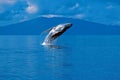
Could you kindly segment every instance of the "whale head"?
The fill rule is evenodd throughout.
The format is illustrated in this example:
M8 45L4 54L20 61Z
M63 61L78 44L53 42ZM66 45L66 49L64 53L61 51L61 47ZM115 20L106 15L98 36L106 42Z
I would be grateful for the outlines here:
M72 26L72 23L63 23L65 24L60 24L50 29L50 30L43 43L43 46L45 44L49 44L50 43L54 40L61 35L68 29Z

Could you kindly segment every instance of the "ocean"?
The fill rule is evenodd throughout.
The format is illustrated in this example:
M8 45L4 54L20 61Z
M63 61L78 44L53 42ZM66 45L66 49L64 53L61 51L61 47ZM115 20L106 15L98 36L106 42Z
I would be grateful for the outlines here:
M120 80L120 36L118 35L63 35L58 38L55 42L55 45L49 46L43 46L41 45L44 38L40 36L30 35L8 35L10 36L1 35L0 38L0 80Z

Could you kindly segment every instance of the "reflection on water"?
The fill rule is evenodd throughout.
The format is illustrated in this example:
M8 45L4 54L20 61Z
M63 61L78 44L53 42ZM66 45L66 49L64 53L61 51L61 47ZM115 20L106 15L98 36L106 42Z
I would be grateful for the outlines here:
M44 48L49 49L62 49L63 47L62 46L52 45L43 45Z
M70 79L72 75L71 74L71 70L70 69L72 65L71 61L70 63L69 61L70 57L70 53L64 53L64 50L60 49L62 50L56 48L54 49L50 49L46 48L48 49L45 48L45 50L49 53L46 54L47 58L46 56L47 63L45 64L48 66L52 73L51 72L52 80L64 80L62 79L66 80L70 80Z

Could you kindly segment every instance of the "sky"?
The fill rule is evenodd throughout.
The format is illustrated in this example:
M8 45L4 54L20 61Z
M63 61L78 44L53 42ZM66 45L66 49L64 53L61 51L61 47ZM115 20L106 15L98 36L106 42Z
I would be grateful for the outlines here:
M89 21L94 22L110 25L119 25L120 27L120 1L118 0L0 0L0 26L2 26L10 24L17 23L28 20L39 17L45 17L49 18L56 17L64 17L75 18Z

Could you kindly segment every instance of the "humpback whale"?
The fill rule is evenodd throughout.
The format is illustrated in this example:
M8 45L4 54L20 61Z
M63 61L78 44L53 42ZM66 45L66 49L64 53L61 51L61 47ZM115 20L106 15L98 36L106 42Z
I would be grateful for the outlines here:
M49 31L48 35L46 36L44 41L43 41L42 45L51 45L51 42L57 38L61 35L68 29L72 26L72 23L63 23L65 24L60 24L47 30L48 31Z

